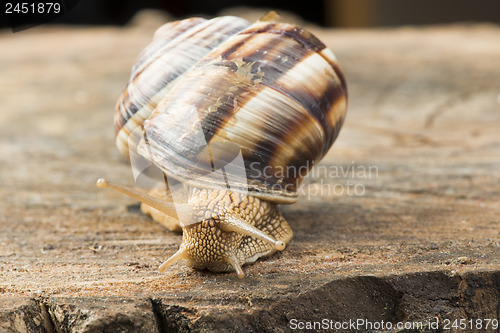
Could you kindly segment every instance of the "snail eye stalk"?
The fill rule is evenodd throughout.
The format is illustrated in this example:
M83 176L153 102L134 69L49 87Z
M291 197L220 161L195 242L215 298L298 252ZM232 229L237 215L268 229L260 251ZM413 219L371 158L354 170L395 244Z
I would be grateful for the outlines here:
M173 202L165 201L152 196L147 194L125 186L109 182L102 178L97 180L96 186L100 188L109 188L133 198L139 201L156 209L165 214L174 218L177 218L176 210Z

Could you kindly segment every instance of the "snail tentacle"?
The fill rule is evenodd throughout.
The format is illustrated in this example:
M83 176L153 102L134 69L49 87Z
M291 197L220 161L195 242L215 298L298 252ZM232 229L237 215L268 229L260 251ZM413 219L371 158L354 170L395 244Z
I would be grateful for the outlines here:
M96 186L100 188L109 188L133 198L154 208L171 217L177 218L176 208L173 202L169 201L161 200L153 196L147 194L128 187L110 182L102 178L101 178L96 181Z
M163 263L159 266L158 271L161 272L165 271L166 268L175 262L184 259L188 261L188 265L191 266L191 262L192 260L184 244L181 244L179 250Z
M244 274L245 275L237 259L235 254L232 252L231 251L226 259L229 264L233 267L237 274L238 278L244 278Z
M220 229L227 232L235 232L256 238L271 244L275 246L276 250L282 251L285 247L285 243L280 240L278 241L264 232L247 223L247 222L232 215L226 215L223 220L218 220L217 223Z

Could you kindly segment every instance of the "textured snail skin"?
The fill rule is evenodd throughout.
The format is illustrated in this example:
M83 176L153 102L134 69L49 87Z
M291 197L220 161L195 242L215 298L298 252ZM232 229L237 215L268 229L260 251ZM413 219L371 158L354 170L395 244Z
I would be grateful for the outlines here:
M184 228L183 242L188 250L196 268L207 268L213 271L229 271L234 269L228 262L228 254L233 255L240 265L253 262L259 257L269 255L277 251L275 247L267 242L237 233L220 231L221 220L229 215L241 217L250 225L264 231L275 239L288 243L292 236L292 231L279 210L277 204L259 199L253 196L245 196L227 191L202 189L194 191L193 210L196 217L203 222ZM242 196L236 199L231 196ZM231 203L240 202L236 206Z
M202 222L181 228L177 220L145 204L141 204L141 210L150 215L156 220L171 230L179 231L183 229L183 247L187 254L186 258L191 266L198 269L208 269L214 272L234 271L234 264L230 264L230 260L235 260L239 266L256 261L259 257L271 255L277 251L276 245L236 232L224 232L224 220L231 217L236 217L251 226L263 231L276 240L283 242L283 246L291 240L293 234L292 230L280 212L278 204L249 195L240 194L225 190L203 189L194 188L190 200L191 213L196 221ZM151 194L164 200L165 190L154 190Z
M134 149L158 167L164 174L185 184L190 216L195 222L184 226L172 215L143 203L141 210L171 230L183 231L183 241L178 252L159 267L161 271L176 260L185 259L191 267L219 272L236 270L239 277L243 276L241 266L283 249L292 237L292 231L279 210L279 204L296 202L300 184L309 169L325 155L337 137L344 120L347 106L346 82L332 52L312 34L297 26L281 23L259 21L253 24L236 17L221 17L210 20L195 18L169 23L158 29L152 42L142 53L133 68L130 80L117 104L114 121L117 147L125 157L129 157L128 139L132 131L140 126L148 136ZM244 163L242 172L227 175L232 185L229 191L223 179L208 173L203 168L209 146L210 159L224 160L228 144L235 145L241 152ZM172 198L168 190L153 190L149 194L171 204ZM198 144L200 133L206 141L204 145ZM291 168L300 172L280 173Z

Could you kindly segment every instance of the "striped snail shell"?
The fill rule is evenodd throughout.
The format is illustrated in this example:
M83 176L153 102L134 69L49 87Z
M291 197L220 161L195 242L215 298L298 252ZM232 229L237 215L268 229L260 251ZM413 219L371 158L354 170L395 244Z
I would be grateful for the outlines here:
M153 190L149 195L100 179L97 186L113 188L143 201L142 210L171 229L183 230L183 241L178 252L159 267L161 271L176 260L186 259L190 266L217 272L236 270L239 277L243 277L241 266L283 249L292 237L292 231L279 210L278 204L296 202L300 183L309 169L326 154L338 135L345 116L347 105L346 82L333 54L318 38L300 27L268 20L276 15L271 13L253 25L238 17L220 17L209 20L194 18L168 23L158 29L151 44L142 52L133 68L129 83L118 101L114 121L117 147L124 156L130 157L131 152L142 156L156 166L168 178L167 189ZM168 186L171 178L183 183L188 204L187 213L191 218L191 223L180 223ZM227 165L238 155L243 159L229 172L213 172L218 164ZM139 129L144 134L140 144L130 146L130 134Z

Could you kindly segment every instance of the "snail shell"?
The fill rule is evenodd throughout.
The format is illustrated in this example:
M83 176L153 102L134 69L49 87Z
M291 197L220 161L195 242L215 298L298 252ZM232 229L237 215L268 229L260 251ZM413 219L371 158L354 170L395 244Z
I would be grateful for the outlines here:
M220 17L210 20L195 18L169 23L158 29L151 44L142 52L133 68L129 83L118 101L114 121L117 147L124 156L129 157L131 148L148 159L168 177L184 183L189 189L189 204L194 223L183 227L183 243L177 253L163 265L162 269L177 259L186 259L192 267L217 271L236 270L242 277L241 265L283 249L292 236L292 232L279 210L278 203L291 203L297 200L299 186L307 171L325 155L335 140L343 123L347 106L346 82L333 54L318 38L300 27L283 23L260 21L253 24L237 17ZM237 171L223 174L206 172L215 161L229 161L234 158L231 147L236 147L243 160ZM154 204L143 206L143 210L158 220L164 219L168 209ZM148 136L136 147L129 147L129 135L139 127ZM167 191L151 193L166 202L170 200ZM228 178L231 184L230 191L226 186Z

